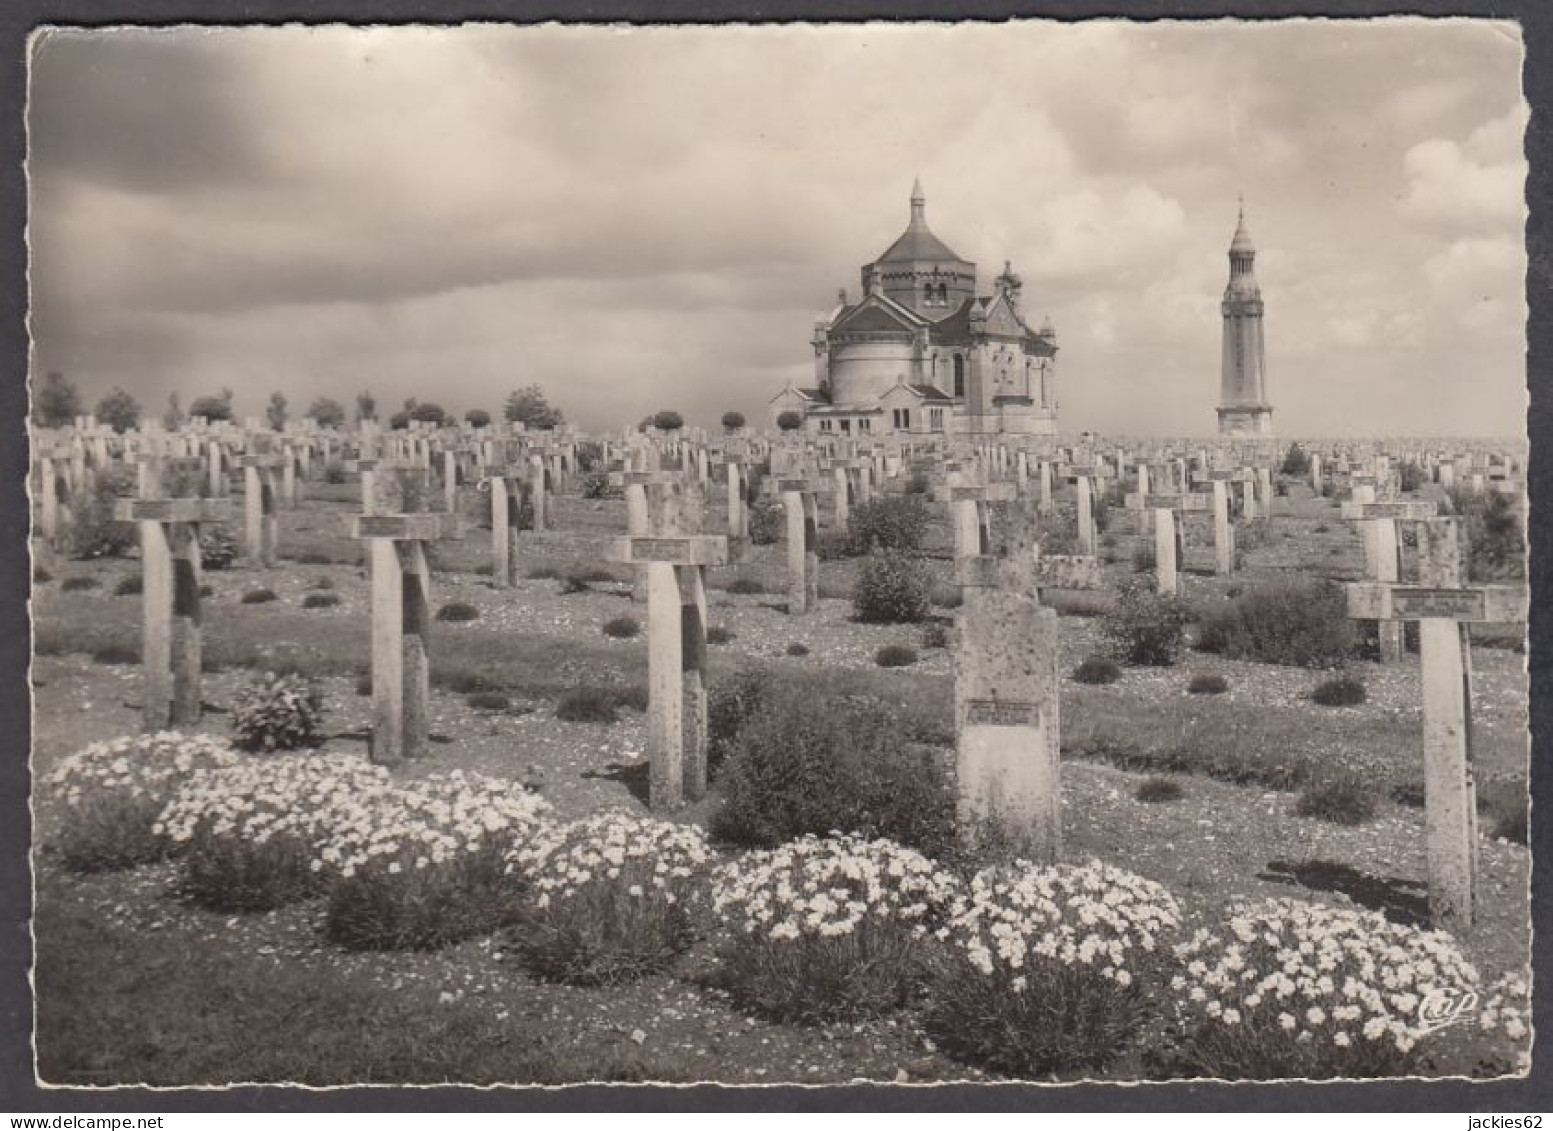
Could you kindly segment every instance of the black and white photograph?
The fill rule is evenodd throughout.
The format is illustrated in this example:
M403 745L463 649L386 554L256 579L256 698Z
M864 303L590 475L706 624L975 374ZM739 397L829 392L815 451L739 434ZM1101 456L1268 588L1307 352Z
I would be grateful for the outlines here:
M1193 1081L1525 1081L1533 1054L1529 689L1526 34L1514 18L1044 19L739 24L371 23L37 27L27 41L25 169L29 549L32 1069L39 1089L496 1085L497 1104L566 1084L875 1086L1143 1084L1167 1099Z

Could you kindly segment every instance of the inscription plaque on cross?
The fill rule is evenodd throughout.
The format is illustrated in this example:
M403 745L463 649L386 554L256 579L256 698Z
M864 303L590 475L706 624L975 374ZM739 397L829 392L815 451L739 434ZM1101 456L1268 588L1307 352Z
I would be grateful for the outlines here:
M1350 583L1346 587L1348 616L1359 620L1418 621L1422 685L1423 741L1429 898L1433 926L1459 933L1469 932L1474 924L1477 862L1477 823L1471 728L1471 673L1469 625L1474 622L1525 624L1529 601L1527 590L1513 585L1464 585L1459 519L1447 517L1418 521L1420 585L1404 585L1379 582Z
M1434 517L1438 509L1434 502L1361 502L1347 501L1340 504L1341 519L1359 523L1364 544L1366 580L1390 583L1399 582L1401 575L1401 547L1397 526L1397 521L1419 521ZM1401 660L1404 652L1401 621L1377 621L1377 638L1382 662L1394 663Z

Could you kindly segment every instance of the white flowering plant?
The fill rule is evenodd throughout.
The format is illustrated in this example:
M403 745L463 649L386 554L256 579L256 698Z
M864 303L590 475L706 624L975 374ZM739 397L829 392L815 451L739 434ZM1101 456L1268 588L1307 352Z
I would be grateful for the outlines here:
M522 892L525 876L507 870L508 855L547 823L550 805L513 781L457 770L367 792L340 810L320 854L320 866L331 878L325 931L332 941L354 948L391 949L432 948L497 929L510 919Z
M1490 1043L1489 1054L1482 1061L1485 1075L1524 1074L1530 1070L1531 1060L1532 1016L1529 979L1526 973L1505 973L1484 990L1476 1020L1480 1037L1486 1037Z
M921 854L891 841L835 834L826 838L804 837L771 850L751 853L713 872L711 905L725 928L716 981L738 1001L781 1021L818 1022L879 1013L904 1004L920 986L925 952L959 888L956 879Z
M707 872L716 857L701 829L609 810L574 822L543 827L510 854L508 869L527 877L527 897L510 933L515 948L531 971L560 981L592 985L620 983L663 968L694 939L698 911L704 910Z
M1287 899L1232 904L1221 930L1200 929L1175 949L1181 968L1171 981L1180 1041L1176 1056L1178 1072L1225 1078L1365 1078L1418 1073L1427 1070L1441 1030L1429 1020L1429 1002L1475 1000L1479 974L1449 935L1393 922L1376 912Z
M42 794L48 799L57 830L49 841L69 869L82 871L128 868L162 859L174 852L174 844L154 829L160 814L181 784L197 771L237 765L244 757L223 740L210 735L164 731L95 743L65 758L44 778Z
M196 772L178 791L160 817L156 830L182 849L183 892L194 902L217 911L263 911L321 893L326 879L319 855L336 819L363 795L388 787L388 772L359 756L325 757L310 754L246 760L237 766Z
M947 1053L970 1063L1020 1077L1103 1068L1131 1048L1159 1009L1150 991L1168 970L1181 919L1178 904L1163 886L1101 862L1043 867L1019 859L978 872L955 903L949 923L937 933L945 945L935 962L924 1026Z

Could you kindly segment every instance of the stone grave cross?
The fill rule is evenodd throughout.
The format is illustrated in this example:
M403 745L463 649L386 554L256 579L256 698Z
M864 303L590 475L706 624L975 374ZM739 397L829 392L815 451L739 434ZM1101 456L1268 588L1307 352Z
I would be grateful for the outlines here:
M1464 585L1459 518L1428 518L1417 523L1420 585L1407 586L1383 582L1352 583L1346 586L1348 616L1354 619L1412 621L1419 623L1427 850L1431 916L1435 926L1458 933L1470 932L1474 923L1477 858L1477 817L1471 741L1471 674L1469 624L1475 622L1523 624L1527 620L1528 591L1515 585Z

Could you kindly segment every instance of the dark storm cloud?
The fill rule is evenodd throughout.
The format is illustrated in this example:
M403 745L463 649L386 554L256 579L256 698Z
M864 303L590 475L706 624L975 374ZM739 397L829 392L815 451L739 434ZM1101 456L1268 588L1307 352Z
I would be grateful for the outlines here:
M1246 193L1267 300L1271 382L1285 429L1517 430L1523 401L1519 42L1508 27L1463 21L1374 23L1005 25L635 29L462 27L116 31L47 36L35 51L30 115L35 362L67 371L93 394L117 382L155 401L234 383L254 413L272 388L298 402L372 386L385 404L435 388L446 403L494 407L512 385L538 379L565 389L583 423L607 428L669 403L704 419L732 407L756 413L786 380L810 380L812 323L902 229L912 175L923 175L934 230L990 277L1008 257L1025 276L1028 312L1058 324L1064 420L1073 427L1191 432L1209 428L1218 354L1218 299L1237 192ZM1465 392L1458 373L1490 375Z

